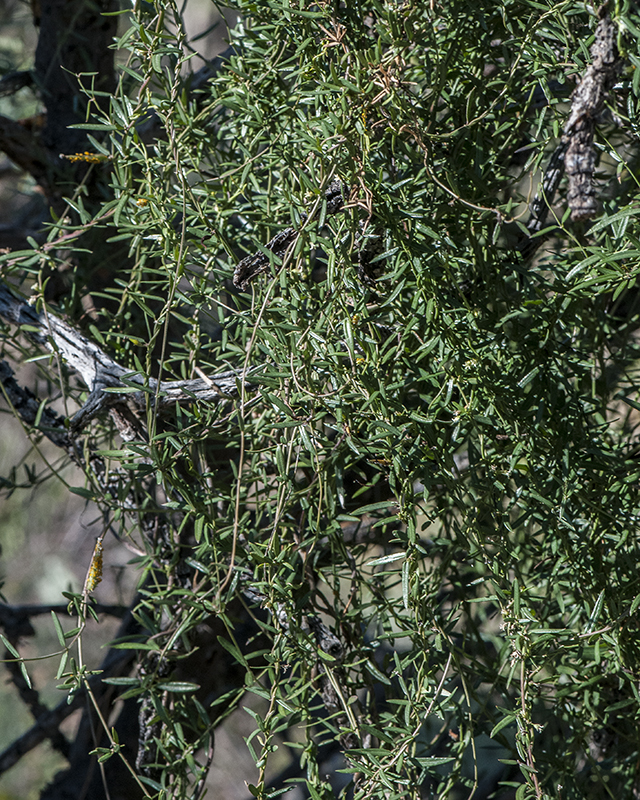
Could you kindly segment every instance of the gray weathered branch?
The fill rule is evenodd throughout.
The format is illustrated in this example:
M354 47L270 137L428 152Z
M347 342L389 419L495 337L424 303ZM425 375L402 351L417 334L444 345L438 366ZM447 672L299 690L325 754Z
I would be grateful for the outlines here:
M136 410L143 410L148 403L163 408L179 402L189 402L194 400L209 402L219 399L220 395L233 396L236 392L236 382L240 373L228 371L202 379L163 381L144 377L120 365L95 344L74 328L52 313L39 311L28 303L16 297L5 284L0 283L0 317L11 323L21 327L26 336L52 353L60 356L71 370L78 374L90 392L89 398L71 422L72 430L78 430L104 408L132 404ZM125 393L109 392L113 389L123 390Z

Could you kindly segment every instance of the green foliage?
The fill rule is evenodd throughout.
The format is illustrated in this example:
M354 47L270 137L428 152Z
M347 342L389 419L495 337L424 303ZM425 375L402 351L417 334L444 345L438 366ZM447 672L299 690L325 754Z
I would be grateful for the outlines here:
M354 798L485 797L513 786L517 799L631 797L638 786L638 410L640 229L637 180L638 20L612 8L630 65L610 99L617 116L598 128L600 216L591 227L569 223L561 197L540 250L528 261L517 249L526 237L527 205L566 120L575 77L587 66L596 17L575 2L317 2L239 2L241 21L230 35L235 52L214 78L193 92L179 10L168 2L140 3L118 45L128 54L108 116L87 123L109 191L99 203L81 185L68 201L69 214L51 223L49 242L77 234L64 252L47 245L5 258L5 270L42 290L44 273L74 252L80 266L61 310L78 320L88 290L100 313L85 332L135 375L178 380L236 370L238 395L204 403L185 400L165 413L148 390L147 438L121 443L106 417L94 422L91 435L109 463L112 491L107 495L90 473L86 487L112 526L142 549L140 617L146 640L119 644L179 660L190 650L195 629L213 613L227 628L221 644L246 672L245 684L204 704L191 683L150 671L126 689L150 700L160 721L157 777L142 779L150 793L185 798L204 771L198 751L247 690L267 700L247 743L260 770L253 796L274 798L264 774L278 734L288 738L301 761L305 797L335 796L318 767L318 748L330 739L342 740ZM230 285L235 265L290 225L298 229L294 244L242 293ZM98 232L120 271L98 288L91 282L97 254L86 242ZM149 507L167 516L178 532L167 542L144 535L137 523ZM239 641L233 602L248 605L260 634L247 644ZM324 191L335 177L343 185L345 211L327 215ZM357 253L375 239L377 279L363 278ZM64 394L80 403L85 399L73 378L62 375ZM123 502L133 484L147 496L137 511ZM313 631L318 618L328 626L332 640ZM54 383L58 367L39 362ZM7 337L6 348L26 346Z

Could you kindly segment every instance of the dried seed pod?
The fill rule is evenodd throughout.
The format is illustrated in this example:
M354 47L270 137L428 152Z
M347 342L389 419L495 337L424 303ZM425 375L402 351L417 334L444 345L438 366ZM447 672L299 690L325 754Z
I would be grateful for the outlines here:
M96 542L90 566L86 576L83 591L83 595L91 594L102 580L103 562L103 546L102 539L98 538Z

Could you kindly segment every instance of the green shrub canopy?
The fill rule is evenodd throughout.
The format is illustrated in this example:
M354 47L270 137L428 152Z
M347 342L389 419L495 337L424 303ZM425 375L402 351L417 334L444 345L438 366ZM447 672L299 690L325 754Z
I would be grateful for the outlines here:
M250 691L266 701L247 743L259 769L249 791L266 799L295 784L310 798L630 798L640 791L638 772L638 358L640 243L638 164L638 16L626 3L612 3L597 12L576 2L316 2L240 2L225 56L194 76L179 9L169 2L138 2L117 45L124 56L112 96L89 99L83 130L90 155L77 160L44 240L3 256L3 274L32 298L30 318L20 300L4 299L5 353L14 361L53 350L38 366L80 411L65 428L41 413L30 422L34 437L57 430L69 457L85 469L87 483L74 489L99 505L105 529L136 544L141 580L132 615L138 627L118 645L138 655L139 666L117 681L140 706L139 779L153 797L195 797L201 789L214 730ZM186 668L204 624L211 625L224 672L203 677ZM270 758L284 738L299 765L281 785L266 778ZM45 292L62 264L74 264L66 290L52 297ZM322 765L337 747L344 755L342 783ZM88 676L64 658L68 685L79 692ZM84 620L89 587L71 599Z

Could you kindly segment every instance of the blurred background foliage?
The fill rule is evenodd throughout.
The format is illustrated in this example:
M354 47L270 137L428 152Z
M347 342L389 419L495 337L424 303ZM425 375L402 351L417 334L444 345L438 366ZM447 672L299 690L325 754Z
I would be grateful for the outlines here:
M212 796L330 798L595 798L640 796L638 717L638 363L639 186L637 181L640 20L632 4L611 2L600 10L578 2L246 1L227 10L229 49L202 74L206 24L171 2L140 2L119 16L116 91L78 123L94 160L51 212L33 184L17 174L11 189L39 208L38 237L2 256L2 276L36 305L71 322L146 387L147 406L126 438L104 409L81 434L107 470L100 479L87 459L85 479L52 444L35 469L21 427L4 441L2 532L7 566L4 596L15 602L26 573L32 588L58 581L51 550L70 551L79 569L63 566L82 617L81 586L97 534L107 531L103 601L134 605L140 666L117 684L141 705L149 757L138 770L146 792L163 797L197 797L204 786L214 736ZM563 181L540 233L531 236L530 210L570 113L572 92L589 66L598 18L607 13L615 26L620 70L596 124L596 220L571 221ZM10 324L3 325L2 348L21 379L68 418L87 401L88 388ZM233 371L236 391L205 402L188 395L162 411L155 378L184 381ZM206 674L189 673L188 659L208 624L225 655ZM263 270L241 289L232 280L239 262L253 254ZM33 45L26 28L5 52L14 69ZM84 684L78 655L63 671L72 689ZM115 630L103 622L81 634L106 644ZM325 194L338 180L344 205L336 212ZM45 490L47 519L34 518ZM268 245L289 229L287 248Z

